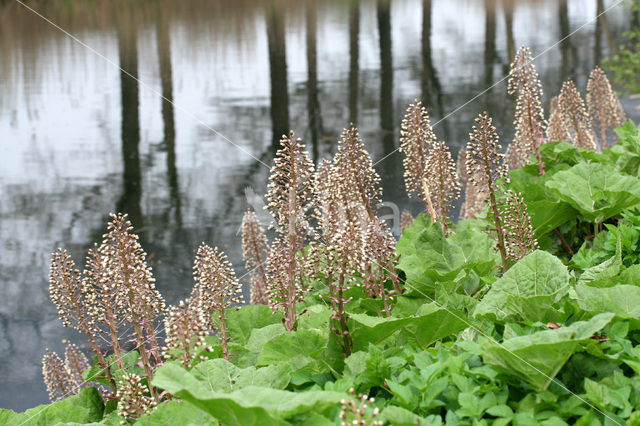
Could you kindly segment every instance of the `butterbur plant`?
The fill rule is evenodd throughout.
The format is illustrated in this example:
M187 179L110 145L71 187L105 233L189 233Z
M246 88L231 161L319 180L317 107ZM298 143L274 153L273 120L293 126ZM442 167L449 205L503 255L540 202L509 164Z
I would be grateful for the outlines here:
M295 322L297 317L295 304L300 301L298 287L299 272L302 267L296 253L303 248L306 237L311 233L307 217L307 211L313 198L314 167L300 139L296 139L292 131L288 136L284 136L281 141L281 148L276 152L275 164L271 171L269 189L267 196L269 203L267 208L273 216L278 226L277 230L279 235L271 249L269 263L271 274L270 278L271 293L279 295L279 299L270 301L274 308L282 307L285 314L285 327L289 330L295 329Z
M492 124L492 120L485 111L476 120L466 148L466 160L467 180L474 186L476 190L488 196L490 212L487 219L492 222L496 234L497 248L501 255L503 271L508 268L508 259L503 231L501 224L501 213L497 199L498 180L507 176L507 169L504 163L504 154L500 153L501 147L498 142L498 136L495 128Z
M115 304L125 318L134 327L134 340L139 353L148 383L152 382L154 365L160 358L160 350L154 323L159 315L164 314L165 306L163 298L155 288L155 280L146 261L146 254L139 243L138 236L132 232L133 228L126 215L120 214L111 214L112 221L108 225L108 232L98 250L101 256L104 278L115 290ZM151 395L156 399L157 395L154 387L150 386ZM99 299L94 303L101 303Z
M194 268L194 274L196 281L191 297L191 303L200 304L204 315L212 328L217 326L220 336L223 356L226 360L230 360L230 354L228 348L229 337L226 322L226 309L232 305L242 303L242 288L225 254L216 248L212 249L204 243L198 248ZM214 315L218 321L214 321Z
M280 237L273 242L269 255L267 265L267 272L269 283L269 303L274 312L279 311L283 313L283 324L286 329L290 331L295 330L296 326L296 321L299 315L296 309L296 304L304 300L304 292L301 283L301 278L307 262L297 257L297 251L290 248L289 242L286 238Z
M589 116L594 127L599 130L600 136L600 142L603 149L607 148L607 130L613 130L625 122L626 116L622 107L604 71L597 66L590 74L587 86L587 104Z
M431 216L434 222L437 215L433 203L427 179L429 172L427 168L427 162L430 150L436 142L436 138L431 126L427 111L418 100L409 106L401 125L401 142L400 151L406 155L403 161L405 184L409 197L422 200L425 204L426 210Z
M595 151L597 147L589 116L585 107L585 104L575 84L572 80L568 80L563 84L559 98L559 105L562 115L562 124L566 133L572 143L577 147Z
M433 207L433 212L441 222L445 235L448 233L449 223L448 213L452 203L455 200L460 197L460 185L455 164L448 148L444 142L439 141L434 143L426 162L425 166L426 174L423 180L426 192L428 190L431 201L429 204Z
M347 323L349 317L344 308L350 299L346 298L344 293L356 283L358 272L364 270L365 253L364 248L364 236L360 224L353 221L346 221L331 244L327 248L327 262L325 275L327 282L333 314L331 318L333 322L332 329L340 338L342 351L345 357L349 356L353 348L353 343Z
M537 148L545 142L544 135L544 113L541 101L542 95L542 87L529 48L523 46L518 51L510 69L508 84L508 94L517 97L515 117L514 123L516 130L515 136L508 148L507 158L511 159L509 165L512 169L523 167L528 161L530 154L535 154L538 162L540 176L544 173L544 166Z
M268 247L266 235L254 211L249 210L245 212L242 221L242 244L243 258L245 261L246 268L250 276L250 300L251 304L269 304L266 264L268 253Z
M509 190L505 191L505 198L501 206L502 226L504 230L505 245L507 258L512 262L516 262L538 248L538 242L534 234L534 230L531 224L531 220L527 212L527 206L521 194Z

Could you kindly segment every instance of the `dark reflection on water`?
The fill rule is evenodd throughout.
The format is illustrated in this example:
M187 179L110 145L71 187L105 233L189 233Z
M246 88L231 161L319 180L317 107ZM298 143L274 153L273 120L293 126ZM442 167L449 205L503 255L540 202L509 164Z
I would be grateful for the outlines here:
M594 22L594 17L613 3L605 0L432 0L232 1L132 2L114 0L85 2L42 2L38 10L122 67L122 73L12 1L0 6L0 407L23 409L46 401L39 363L45 347L61 352L66 341L81 341L76 333L61 328L48 297L47 280L49 253L59 246L68 248L81 267L86 249L103 234L108 211L127 211L141 236L162 293L171 304L186 296L192 286L191 261L201 240L226 250L239 275L244 274L237 232L243 211L264 193L268 171L260 162L270 163L279 137L293 127L305 141L315 160L333 153L341 128L357 122L366 145L376 160L394 152L399 142L399 126L406 104L420 96L437 122L503 76L518 45L528 43L536 54L591 20L578 34L550 50L537 61L547 95L557 92L564 78L573 77L583 89L588 71L614 49L630 19L619 7ZM493 116L504 141L512 136L513 101L508 100L503 82L437 125L435 132L457 150L465 143L474 116L486 108ZM383 177L384 199L418 212L421 206L407 202L402 181L401 156L396 152L376 166ZM198 120L223 134L243 151L206 128ZM140 87L131 76L146 83Z

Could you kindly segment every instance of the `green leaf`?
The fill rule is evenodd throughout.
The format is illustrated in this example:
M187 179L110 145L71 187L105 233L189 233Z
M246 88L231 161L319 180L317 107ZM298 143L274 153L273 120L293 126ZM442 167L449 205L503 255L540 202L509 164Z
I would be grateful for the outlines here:
M16 413L10 410L0 410L0 424L6 425L45 426L61 423L78 423L82 424L87 423L97 422L101 420L103 415L104 407L103 401L97 389L93 387L82 388L80 393L72 396L60 401L47 405L41 405L28 410L22 413Z
M542 391L548 387L556 375L572 354L580 349L582 343L588 342L591 336L606 326L615 315L609 313L603 313L593 317L588 321L576 322L569 326L553 330L547 330L524 336L520 336L505 340L501 345L491 341L486 341L483 345L483 358L484 362L528 383L537 391Z
M586 311L593 312L611 312L620 318L627 319L640 319L640 287L635 285L620 284L612 287L595 287L582 283L578 283L575 288L574 297L577 301L580 308Z
M249 386L257 386L272 387L278 389L284 389L288 384L291 377L291 366L285 362L278 363L267 367L257 368L252 366L241 369L224 359L220 358L205 361L196 365L191 371L192 375L197 379L206 383L211 390L217 391L228 392Z
M237 309L232 309L227 312L227 325L232 342L242 345L246 345L254 329L259 329L272 324L281 324L282 315L273 312L269 306L265 305L245 305Z
M451 309L444 309L439 307L434 303L428 305L424 305L417 313L415 320L407 325L407 331L415 334L416 340L419 346L424 349L435 342L460 331L470 326L468 319L464 313Z
M631 120L629 120L614 130L618 137L618 143L626 148L632 152L640 152L640 131Z
M346 395L342 393L325 391L291 392L262 387L251 386L229 393L222 393L213 391L176 363L168 363L158 369L154 381L155 385L189 402L217 419L222 423L228 425L288 425L287 419L296 416L299 420L302 415L311 413L322 414L334 408Z
M137 419L136 424L144 426L173 426L177 425L194 426L198 425L209 426L215 426L219 424L215 419L203 411L191 404L185 401L176 400L172 400L161 404L149 414L141 417Z
M285 361L291 364L293 371L301 369L315 359L319 358L327 347L327 335L317 330L312 329L310 330L300 330L281 334L268 341L264 346L257 360L257 364L262 365L274 364Z
M492 318L498 321L505 321L511 319L517 319L535 321L545 321L554 303L560 299L568 290L569 276L566 266L556 257L544 251L537 250L522 259L514 265L500 278L493 284L485 296L476 306L473 316Z
M442 308L434 304L424 305L417 311L415 316L403 318L389 317L374 317L362 314L351 314L348 323L354 346L353 351L366 350L369 344L379 344L399 330L406 329L408 333L414 335L420 347L425 348L434 342L468 327L465 315L460 312Z
M547 181L546 186L557 194L560 199L568 203L578 210L588 221L601 222L640 202L640 179L624 175L607 165L596 163L579 163L569 169L558 172Z
M397 252L401 255L398 267L405 272L407 279L406 287L410 290L422 294L433 292L437 281L444 280L453 280L462 269L473 269L478 275L483 276L489 274L493 266L499 263L499 259L493 247L494 242L486 232L487 224L477 220L465 220L458 223L455 228L455 233L445 238L441 225L437 223L432 223L423 215L419 215L412 226L406 228L397 246Z
M418 424L427 424L432 425L443 424L439 423L429 422L425 419L403 408L394 406L389 406L384 408L376 420L382 421L384 424L388 424L396 426L414 426Z

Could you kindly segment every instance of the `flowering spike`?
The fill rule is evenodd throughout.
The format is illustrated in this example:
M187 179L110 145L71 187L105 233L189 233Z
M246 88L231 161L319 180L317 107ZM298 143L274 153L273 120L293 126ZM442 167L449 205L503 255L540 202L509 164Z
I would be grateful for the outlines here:
M546 134L549 142L569 141L571 140L571 136L567 127L565 124L562 110L560 106L560 96L552 97L550 112Z
M508 269L508 263L503 232L502 233L500 212L496 197L497 187L497 181L501 178L507 178L507 171L504 161L504 155L499 152L501 147L498 142L498 136L495 128L492 124L492 120L485 111L477 118L466 149L466 161L467 179L480 192L488 196L490 203L490 219L493 223L497 233L497 247L501 254L503 270Z
M483 211L487 202L487 194L481 191L475 185L467 184L465 190L465 200L461 207L459 215L459 219L468 219L475 218L477 214Z
M401 231L404 231L407 227L412 225L414 221L414 218L410 211L409 211L405 209L402 212L400 220L401 226Z
M315 213L322 236L325 241L331 241L336 231L339 222L344 219L342 216L346 211L345 206L346 202L341 199L342 195L336 178L337 172L331 161L324 158L319 164L316 170L314 178L314 197L316 208Z
M601 68L597 67L591 72L587 86L587 104L590 118L600 132L600 140L603 148L607 148L607 129L613 130L620 125L626 120L626 116L620 102L615 94L605 73Z
M146 254L140 245L138 236L132 232L133 228L126 214L110 214L112 219L108 226L108 233L104 235L104 239L98 250L103 267L104 278L116 289L115 296L115 304L124 314L128 321L132 323L134 330L135 338L147 379L150 384L153 377L153 368L151 357L160 360L160 352L155 329L154 322L158 316L165 312L165 304L163 298L155 288L155 280L152 275L151 269L146 262ZM157 396L153 385L150 389L154 399Z
M337 233L332 243L327 246L327 262L325 276L327 280L333 313L331 318L335 324L332 328L342 341L341 345L343 353L348 358L353 348L353 343L347 323L349 317L345 310L345 306L351 299L346 299L344 293L356 283L356 274L365 269L364 264L365 255L364 246L364 237L360 223L348 219Z
M343 202L348 206L358 206L366 211L369 221L376 219L375 207L381 198L380 177L373 168L371 157L365 148L357 130L352 124L348 129L344 129L338 145L338 150L333 160L333 166L335 173L333 180L341 193Z
M305 265L296 256L297 251L291 249L289 240L281 236L274 241L269 254L267 266L267 273L269 285L269 289L270 305L274 311L282 311L284 318L284 325L287 330L295 330L297 317L296 304L303 301L303 292L301 282L302 270Z
M505 191L506 199L501 208L507 256L513 262L517 261L538 248L538 243L535 237L533 228L531 224L531 220L527 212L527 207L521 194L508 190Z
M595 151L597 147L590 121L584 102L573 81L569 79L563 84L559 98L559 105L562 111L564 125L566 128L573 144L577 147Z
M381 299L386 316L391 316L390 303L394 295L401 294L402 290L400 286L400 281L396 272L396 268L398 261L398 257L396 254L396 241L384 221L378 220L369 224L364 237L365 261L365 266L363 275L364 285L370 297ZM388 280L392 282L393 286L393 290L387 290L384 285Z
M49 397L52 402L63 399L76 393L81 388L76 388L74 385L74 381L60 358L55 352L51 352L47 349L42 361L42 370L46 387L49 394Z
M292 130L288 137L284 136L280 141L281 147L276 153L275 164L272 168L268 188L267 198L269 202L267 208L271 213L279 227L279 233L287 234L290 227L302 237L308 232L309 227L305 215L308 205L312 199L313 191L312 185L314 168L303 143L300 138L295 138Z
M194 275L197 283L194 287L191 298L196 303L200 303L209 325L214 328L213 317L214 313L218 319L223 354L226 360L230 360L227 343L229 339L226 323L225 311L233 304L242 304L242 288L225 254L216 248L212 249L203 242L198 249L194 266Z
M305 213L313 197L313 190L314 172L313 165L308 156L300 139L295 139L292 131L288 137L283 137L281 141L282 147L277 151L275 165L272 169L267 197L269 201L268 207L279 226L278 232L279 236L272 249L269 257L268 276L271 281L270 286L273 300L273 292L277 293L279 297L285 297L278 302L284 304L286 315L285 326L290 330L295 329L296 313L295 305L299 298L300 294L297 289L299 273L301 266L295 253L303 248L305 237L311 232Z
M539 154L538 147L544 143L544 113L541 101L542 95L542 87L529 48L523 46L519 49L511 66L508 83L508 93L513 96L517 96L515 119L516 134L508 149L510 154L510 161L509 166L514 169L519 168L527 164L530 154L536 154L541 175L544 171Z
M79 389L85 385L85 382L82 373L86 370L90 368L90 365L87 358L75 344L68 344L65 350L65 367L73 383L74 387Z
M407 192L410 198L417 198L422 200L427 207L427 210L435 221L435 215L428 188L424 183L429 173L427 166L427 161L429 152L436 142L436 137L431 127L429 117L426 108L423 107L421 102L417 101L409 106L401 125L401 142L400 151L404 153L405 157L403 161L405 182Z
M118 413L124 420L125 424L133 421L147 413L151 412L157 404L153 397L147 396L148 390L141 382L142 378L134 374L124 374L119 382L117 395L118 403Z
M96 324L96 318L92 311L91 307L95 299L92 287L82 278L73 261L66 251L59 249L52 256L49 279L51 283L49 287L51 299L58 309L59 314L64 326L73 328L86 334L93 350L97 355L99 365L106 367L107 363L97 342L97 335L99 330ZM105 368L106 379L110 382L113 391L117 387L109 369Z
M85 277L84 282L89 290L87 294L87 308L93 323L97 329L107 335L106 340L110 341L116 361L118 369L124 369L124 363L122 359L122 349L120 345L119 326L121 322L121 318L126 316L116 302L116 296L119 290L117 287L113 286L109 275L107 272L108 261L104 252L104 247L99 247L94 244L94 248L90 249L87 256L84 274Z
M424 180L430 194L432 206L437 218L441 221L445 234L447 234L448 224L448 212L452 202L460 197L460 185L455 164L448 148L443 141L434 143L427 160L425 167L428 172Z
M266 269L266 263L268 252L267 238L261 225L254 211L249 210L243 215L242 226L242 249L247 271L250 273L251 287L251 304L268 304L268 295Z

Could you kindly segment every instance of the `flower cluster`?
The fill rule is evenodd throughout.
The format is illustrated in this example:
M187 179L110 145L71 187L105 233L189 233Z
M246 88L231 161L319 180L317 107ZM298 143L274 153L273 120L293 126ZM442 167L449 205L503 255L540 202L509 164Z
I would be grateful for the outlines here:
M117 395L118 403L118 414L122 417L121 424L125 424L136 419L141 416L152 411L157 405L156 400L147 394L147 387L142 382L142 378L134 374L124 374L118 384L118 391Z
M268 245L265 233L254 211L248 210L244 215L242 221L242 249L246 267L250 275L250 300L251 304L268 304L269 302L267 283L266 262L268 254Z
M524 257L538 248L538 243L535 237L533 228L531 224L531 220L527 212L527 207L521 194L508 190L505 193L506 199L501 205L501 212L503 223L504 234L507 256L511 261L515 262Z
M192 303L200 305L209 327L215 328L214 314L217 318L217 327L220 333L223 354L226 359L230 359L228 348L228 336L226 324L225 311L233 304L240 304L243 300L241 285L237 279L234 271L225 254L216 248L212 249L207 245L203 243L198 249L194 266L194 275L196 282L192 292L191 299Z
M176 358L183 364L185 368L189 368L194 360L198 357L198 353L203 349L208 349L205 345L205 337L209 334L210 328L208 324L207 318L200 304L196 300L188 299L185 301L180 301L178 306L170 306L165 320L166 344L164 358Z
M584 101L575 84L572 80L568 80L563 84L558 102L562 117L561 124L563 128L562 132L567 135L570 141L577 147L595 151L597 147L594 133L593 132L590 119L586 109Z
M341 400L341 410L339 414L342 426L352 425L367 426L382 426L383 422L374 419L379 415L379 409L375 408L371 409L371 405L375 403L375 398L362 394L358 394L356 400L354 388L350 388L349 393L351 394L351 398Z
M544 143L544 112L541 101L542 95L542 86L532 58L530 49L524 46L519 49L511 66L508 83L508 93L517 97L515 117L514 123L516 130L515 136L507 151L508 164L511 169L519 168L527 164L530 154L536 154L539 158L538 147ZM543 174L543 165L538 157L540 173Z
M425 168L428 172L423 181L431 198L431 203L437 219L441 221L446 235L448 227L448 212L453 201L459 198L460 194L460 185L455 163L453 161L450 151L444 142L439 141L434 143L426 162Z
M501 225L501 215L497 200L498 180L507 177L507 168L504 162L504 154L500 153L501 147L498 142L498 136L495 128L492 124L492 120L485 111L477 118L466 149L466 172L468 182L475 186L477 191L487 196L490 204L489 220L493 222L496 233L497 247L501 254L504 270L508 269L508 262L503 231Z
M603 148L607 148L607 129L612 131L626 120L626 116L620 102L615 94L605 73L601 68L597 67L590 74L587 86L587 103L589 116L593 125L600 131L600 142Z

